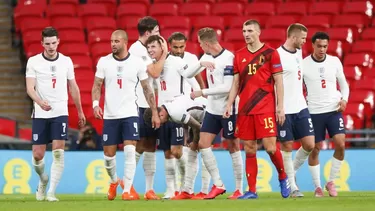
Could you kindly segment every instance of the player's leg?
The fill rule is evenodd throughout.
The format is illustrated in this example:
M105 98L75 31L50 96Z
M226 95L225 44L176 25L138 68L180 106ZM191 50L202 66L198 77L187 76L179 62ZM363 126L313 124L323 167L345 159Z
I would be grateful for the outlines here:
M330 136L333 140L334 141L335 149L333 156L331 160L331 168L329 178L327 183L325 187L329 193L330 196L335 197L338 195L336 189L334 182L341 168L345 153L345 139L346 141L345 132L345 127L343 119L342 114L338 112L333 112L335 113L331 113L330 117L328 118L327 125L327 129Z
M121 140L123 140L124 146L124 177L123 182L124 180L124 187L122 195L122 200L138 200L139 198L138 194L131 190L133 185L134 177L136 169L136 158L135 154L136 150L136 144L139 139L139 126L138 117L129 117L121 120Z
M326 133L326 115L324 114L311 114L311 117L313 124L315 136L315 146L308 158L309 171L310 171L315 188L315 197L322 197L324 196L323 191L321 186L320 173L319 153L321 148L322 148L322 143L325 139Z
M123 181L118 178L117 174L116 153L117 149L117 145L122 142L121 135L121 127L120 120L116 119L109 119L111 120L104 119L102 139L103 150L104 154L104 165L106 169L107 173L110 178L110 183L107 195L108 200L113 200L116 198L118 185L123 186Z
M44 159L46 148L47 143L48 145L49 139L49 127L48 120L44 119L33 119L32 122L32 163L35 171L39 177L39 181L36 193L36 198L38 201L45 200L46 193L46 189L49 181L48 174L45 173L45 164Z
M176 177L176 181L180 181L180 187L183 183L184 185L186 170L186 166L187 160L185 156L183 156L183 146L184 140L183 142L184 136L183 129L182 125L177 124L173 123L173 125L171 133L171 153L176 160L176 162L180 178L180 179ZM180 192L180 189L175 189L175 191Z
M228 199L236 199L240 196L242 195L243 189L243 162L240 149L240 143L239 139L234 136L236 121L236 115L232 115L230 118L226 119L222 119L221 121L223 129L223 136L228 142L228 150L231 156L232 160L233 169L235 180L235 188L234 192L230 197L229 195Z
M277 133L275 113L269 113L267 114L255 115L256 125L256 139L262 139L263 145L266 151L269 155L271 160L276 168L280 185L281 193L282 197L285 198L289 197L290 193L290 186L287 175L284 168L283 157L280 150L276 147Z
M50 186L47 193L47 201L59 201L55 196L55 192L58 184L59 184L64 168L64 154L65 142L68 138L68 116L60 116L55 118L50 119L50 140L52 140L52 150L53 160L51 168L50 179Z
M195 181L198 171L199 166L198 155L198 142L196 142L192 141L189 145L189 150L187 156L187 160L185 176L185 182L182 186L181 192L178 196L182 195L186 195L182 198L188 199L193 197L194 199L194 189Z

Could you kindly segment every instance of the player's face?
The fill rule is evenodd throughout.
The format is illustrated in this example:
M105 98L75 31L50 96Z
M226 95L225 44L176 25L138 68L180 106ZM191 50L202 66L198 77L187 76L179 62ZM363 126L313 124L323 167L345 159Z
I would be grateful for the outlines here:
M156 41L153 42L147 45L147 50L152 59L156 59L157 60L161 57L162 53L162 49L160 44Z
M172 55L176 56L183 57L186 46L186 41L184 40L172 40L172 42L170 44L170 51Z
M161 109L159 113L159 117L162 124L168 121L168 114L165 109Z
M251 44L259 40L260 32L260 30L253 24L249 25L244 25L243 28L243 34L246 44Z
M50 57L55 55L57 51L57 48L59 44L59 39L55 36L51 37L44 37L42 41L42 45L44 48L45 53Z
M125 47L127 44L127 42L122 37L118 36L115 34L114 33L111 37L111 43L112 53L116 55L120 54L124 51Z
M324 39L317 39L313 45L312 44L313 48L314 52L313 51L314 57L317 57L317 59L323 59L325 57L328 47L328 40Z
M296 33L294 37L294 45L295 45L294 47L298 49L301 49L304 44L306 43L307 33L308 32L301 31L297 33Z
M199 35L198 37L198 41L200 45L200 46L204 52L204 53L209 54L209 43L206 41L204 41L200 40Z

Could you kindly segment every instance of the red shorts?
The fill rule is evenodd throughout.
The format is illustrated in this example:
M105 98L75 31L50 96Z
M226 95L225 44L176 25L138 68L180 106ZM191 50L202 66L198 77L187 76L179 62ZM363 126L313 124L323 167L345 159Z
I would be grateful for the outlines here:
M277 135L277 129L276 118L275 113L265 113L263 114L257 114L245 116L239 115L237 116L235 136L241 139L242 140L256 140L268 137L276 137Z

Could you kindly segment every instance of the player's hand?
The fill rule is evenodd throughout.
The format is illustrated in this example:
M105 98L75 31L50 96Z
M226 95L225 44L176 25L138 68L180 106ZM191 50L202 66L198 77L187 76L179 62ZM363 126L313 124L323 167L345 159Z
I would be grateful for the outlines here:
M103 113L102 109L98 106L97 105L94 109L94 117L98 119L102 119L103 115Z
M161 123L160 118L158 114L154 115L152 117L152 128L156 129L160 128Z
M278 106L276 113L276 120L279 124L280 125L282 126L284 124L285 120L285 113L283 108L279 108Z
M42 102L37 103L44 111L48 111L52 109L53 108L49 105L48 101L44 100L40 101Z
M232 105L227 105L225 111L223 115L223 118L229 118L231 115Z
M338 111L339 112L344 112L346 110L347 102L345 100L341 100L338 105L339 106Z
M201 90L197 91L195 91L191 92L190 96L193 101L194 99L202 96L203 94Z
M86 119L84 113L82 112L78 112L78 120L79 118L78 124L80 128L84 127L86 123Z
M203 67L204 67L209 70L214 70L215 68L215 64L211 62L206 61L202 61L201 63L200 61L200 65Z

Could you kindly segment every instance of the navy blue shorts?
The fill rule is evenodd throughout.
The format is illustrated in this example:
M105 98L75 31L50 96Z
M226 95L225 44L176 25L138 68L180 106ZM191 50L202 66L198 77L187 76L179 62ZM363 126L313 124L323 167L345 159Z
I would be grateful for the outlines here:
M143 117L144 113L147 108L139 108L139 132L140 138L149 137L157 137L158 135L158 131L153 128L151 127L153 126L148 126L145 122Z
M213 144L217 144L221 143L222 139L221 141L221 132L219 133L215 136L215 138L212 143ZM193 132L191 128L189 130L189 137L188 144L192 142L193 140Z
M312 120L309 112L307 108L305 108L298 113L296 114L286 114L285 116L286 118L284 123L282 126L278 125L278 139L283 142L283 141L287 141L298 140L304 137L314 135L314 128Z
M337 134L345 134L345 126L342 114L343 113L334 111L335 112L331 112L319 114L311 114L312 121L314 125L315 135L315 142L320 142L324 140L325 140L326 134L326 130L327 130L330 137L331 138Z
M169 121L161 125L158 131L158 149L163 150L170 150L172 145L173 146L177 146L185 144L184 143L184 129L182 124L180 124L173 122Z
M103 129L102 142L103 146L108 146L122 144L124 140L139 140L139 131L138 127L139 123L138 122L139 118L137 117L127 117L129 118L113 119L104 119Z
M58 116L60 117L50 118L36 118L32 119L32 144L37 145L45 145L50 143L54 140L67 140L68 138L67 132L68 130L68 116Z
M205 112L205 114L200 132L205 132L213 134L218 134L222 129L223 131L223 137L226 139L235 139L234 132L235 132L236 122L236 115L229 116L231 117L229 118L224 118L220 115L215 115L208 113L210 112Z

